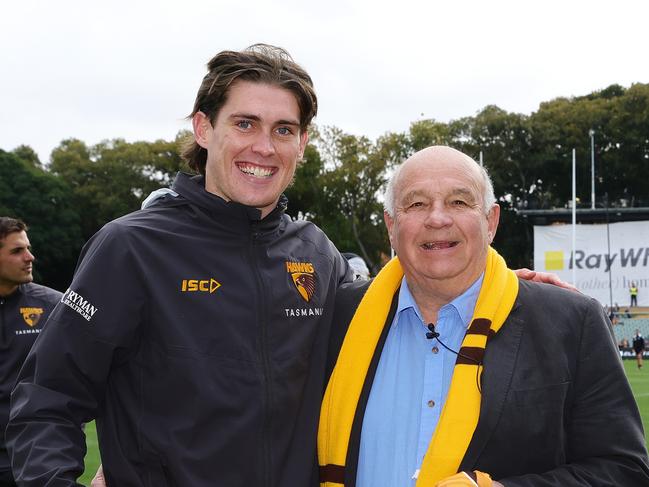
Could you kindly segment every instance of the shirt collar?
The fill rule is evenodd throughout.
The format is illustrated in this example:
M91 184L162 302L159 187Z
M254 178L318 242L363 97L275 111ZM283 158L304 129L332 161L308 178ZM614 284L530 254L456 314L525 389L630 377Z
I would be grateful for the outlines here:
M464 292L449 303L443 306L440 310L440 314L451 311L451 307L456 310L465 326L468 326L473 315L485 273L482 273L476 281ZM399 292L397 310L397 314L409 308L413 310L419 319L423 322L421 313L409 289L405 276L403 276Z
M476 281L463 293L446 306L453 306L458 312L463 323L468 327L473 316L478 297L483 283L484 273L482 273Z

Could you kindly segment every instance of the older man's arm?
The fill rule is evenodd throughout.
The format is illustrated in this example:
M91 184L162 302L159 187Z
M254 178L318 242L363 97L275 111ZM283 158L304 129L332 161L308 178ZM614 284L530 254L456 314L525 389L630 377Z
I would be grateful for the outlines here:
M592 299L581 326L582 336L578 352L578 364L574 381L574 397L569 415L566 419L566 463L546 472L498 479L505 487L554 487L559 485L582 486L634 486L649 485L649 462L639 412L624 372L612 332L602 308ZM532 452L535 445L529 445Z

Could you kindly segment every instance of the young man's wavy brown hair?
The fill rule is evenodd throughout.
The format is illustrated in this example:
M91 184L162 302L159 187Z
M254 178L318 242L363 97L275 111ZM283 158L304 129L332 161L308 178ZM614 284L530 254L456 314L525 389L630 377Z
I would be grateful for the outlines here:
M213 126L220 110L226 102L230 88L235 81L242 80L268 84L286 89L293 93L296 98L300 111L300 129L305 132L317 112L317 100L312 80L303 68L297 65L285 49L265 44L255 44L242 51L222 51L212 58L207 65L208 71L202 82L197 94L192 113L188 116L189 120L199 111L203 112ZM192 137L187 141L182 153L190 168L204 175L207 157L207 150L200 147Z

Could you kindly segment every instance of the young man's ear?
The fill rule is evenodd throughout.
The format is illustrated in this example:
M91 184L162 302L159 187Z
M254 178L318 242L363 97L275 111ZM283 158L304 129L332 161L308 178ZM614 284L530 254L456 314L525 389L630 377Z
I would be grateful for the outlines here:
M209 119L203 112L199 111L192 118L192 123L194 135L195 140L199 146L206 149L213 129Z
M301 162L303 159L305 149L309 139L308 132L307 130L303 130L300 136L299 149L299 153L298 162Z

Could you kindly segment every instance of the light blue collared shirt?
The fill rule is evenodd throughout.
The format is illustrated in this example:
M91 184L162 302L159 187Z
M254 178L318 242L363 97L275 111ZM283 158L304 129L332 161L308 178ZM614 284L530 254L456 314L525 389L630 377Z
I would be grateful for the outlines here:
M357 475L357 487L415 487L413 476L420 467L439 419L451 382L456 355L448 351L435 339L426 339L427 326L410 292L404 276L400 289L397 310L386 340L379 362L363 420ZM442 342L454 351L459 350L467 328L472 317L483 279L483 275L461 295L440 309L435 327Z

